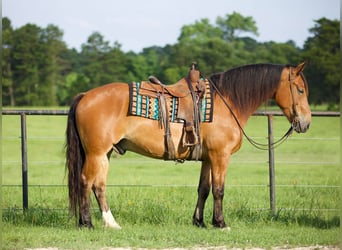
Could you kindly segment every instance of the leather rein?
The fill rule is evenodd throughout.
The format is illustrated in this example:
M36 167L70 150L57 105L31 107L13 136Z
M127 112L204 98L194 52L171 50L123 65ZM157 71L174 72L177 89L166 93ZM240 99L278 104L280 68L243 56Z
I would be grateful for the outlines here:
M273 149L277 147L283 143L293 132L294 128L294 124L296 120L297 116L296 104L294 98L291 75L291 68L290 66L288 80L290 84L290 89L292 100L292 106L295 118L293 120L289 129L288 130L281 138L274 142L270 144L261 143L254 140L246 134L246 133L239 121L236 115L224 97L213 82L212 82L210 78L208 78L209 83L211 84L218 94L232 115L238 126L241 131L245 137L250 143L252 145L256 148L262 150L266 150Z

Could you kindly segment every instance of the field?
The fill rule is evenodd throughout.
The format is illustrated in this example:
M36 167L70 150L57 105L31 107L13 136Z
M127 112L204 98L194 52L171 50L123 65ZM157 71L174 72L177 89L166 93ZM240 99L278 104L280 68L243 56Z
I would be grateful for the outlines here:
M210 227L212 211L212 197L208 199L205 212L206 229L200 229L192 226L191 220L197 197L196 193L200 168L200 162L187 162L179 164L146 158L129 152L123 156L112 156L108 183L108 200L114 215L123 229L119 231L102 229L102 222L95 199L92 200L92 213L95 230L78 230L75 226L75 220L68 217L68 204L64 158L64 137L66 120L65 116L27 116L29 204L29 209L23 213L22 206L21 179L20 116L3 115L2 120L2 239L3 249L18 249L44 247L55 247L61 249L99 249L107 247L141 247L145 248L204 247L221 246L229 248L235 247L246 248L255 247L270 248L276 246L313 246L317 245L336 246L339 242L340 215L339 211L340 189L340 118L314 117L310 130L305 134L294 134L284 143L275 150L276 188L276 215L272 215L269 210L268 152L255 149L246 140L239 152L233 156L226 179L224 206L225 221L231 226L231 231L224 231ZM267 119L263 117L251 117L246 130L249 135L259 141L266 142L267 132ZM284 117L274 117L275 138L279 138L290 126Z

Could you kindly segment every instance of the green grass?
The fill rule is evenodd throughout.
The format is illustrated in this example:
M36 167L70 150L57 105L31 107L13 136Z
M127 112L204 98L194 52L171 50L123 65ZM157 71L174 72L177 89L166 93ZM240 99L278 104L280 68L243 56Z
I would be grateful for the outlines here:
M2 215L3 249L20 249L38 247L57 247L61 249L99 249L105 247L140 247L151 248L213 246L240 247L244 248L255 247L322 245L337 245L338 241L340 221L339 213L340 181L340 166L339 118L322 118L314 117L310 130L305 134L294 134L284 143L275 150L276 188L276 215L272 216L269 211L268 166L268 153L254 148L245 140L240 151L233 156L227 173L224 203L224 213L226 221L233 230L225 231L215 229L210 226L212 211L212 196L208 198L205 213L205 221L208 225L208 229L198 229L190 224L197 197L196 192L200 168L200 162L187 162L180 164L151 159L131 153L121 156L112 156L108 181L108 200L115 217L123 228L119 231L105 230L95 201L92 197L92 213L95 230L91 231L75 229L75 220L68 218L68 203L64 164L64 139L66 116L27 116L28 152L29 208L24 214L22 210L21 181L20 116L3 116L2 173ZM259 141L266 142L267 132L267 121L265 117L252 117L246 129L248 134ZM275 138L279 138L290 127L284 117L274 117Z

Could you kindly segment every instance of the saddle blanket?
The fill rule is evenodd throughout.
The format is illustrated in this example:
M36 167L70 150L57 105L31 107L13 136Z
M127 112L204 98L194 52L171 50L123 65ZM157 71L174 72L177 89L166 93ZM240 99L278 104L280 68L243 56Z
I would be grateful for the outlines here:
M139 92L140 86L140 82L133 82L129 84L129 92L130 100L129 111L129 115L142 117L154 120L159 120L160 116L160 104L158 98L153 97L146 95L141 95ZM201 122L212 122L213 110L212 94L212 90L210 84L206 79L206 88L204 97L200 101L199 109ZM170 122L182 122L177 115L179 107L179 98L167 95L166 94L166 98L168 106L168 116Z

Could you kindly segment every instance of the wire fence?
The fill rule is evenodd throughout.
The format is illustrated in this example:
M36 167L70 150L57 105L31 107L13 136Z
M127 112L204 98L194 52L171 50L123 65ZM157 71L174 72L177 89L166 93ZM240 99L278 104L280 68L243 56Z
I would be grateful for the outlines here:
M22 166L22 184L5 184L1 187L8 188L23 188L23 203L27 202L23 205L23 209L27 209L28 197L25 197L25 191L27 193L29 188L47 189L52 188L63 189L67 189L66 184L28 184L28 179L25 180L25 169L27 179L27 171L28 167L49 165L50 166L60 166L66 164L61 160L31 160L27 162L27 156L24 155L27 150L26 146L21 145L21 150L22 160L3 160L2 162L3 166L17 166L21 164L25 164L22 159L26 157L26 166ZM56 115L63 116L67 115L67 111L25 110L2 110L3 115L21 115L21 134L19 137L15 136L8 136L4 135L2 138L3 141L21 141L21 144L28 140L32 142L64 142L65 138L60 136L26 136L26 124L23 125L23 118L25 120L27 115ZM117 184L119 185L111 184L106 186L111 189L112 188L189 188L196 189L198 185L170 184ZM274 184L274 187L278 189L303 188L318 189L333 189L336 193L340 189L340 185L318 185L302 184L298 185L294 184ZM290 164L310 165L328 165L335 166L339 164L339 162L334 160L330 161L325 160L319 161L293 161L290 159L286 160L277 160L277 164ZM241 188L249 188L253 189L258 188L270 188L271 184L237 184L239 185L229 184L224 188L228 189ZM339 141L340 137L331 137L327 138L321 137L315 137L313 138L295 138L291 140L325 141ZM268 164L270 161L260 160L248 160L240 159L233 162L237 164ZM318 112L314 112L312 116L327 117L340 117L340 112ZM331 208L310 208L310 211L321 211L334 212L339 211L337 207ZM282 115L277 112L260 112L253 115L262 116L277 116ZM301 210L305 211L307 208L281 208L284 210ZM249 209L262 210L271 209L264 207L260 207L256 208L251 208ZM141 160L129 159L130 163L139 162ZM65 207L61 208L52 208L59 210L68 209ZM257 139L266 139L263 137L254 137ZM25 184L26 186L26 190L24 190ZM149 161L148 159L143 161ZM153 159L151 162L155 162Z

